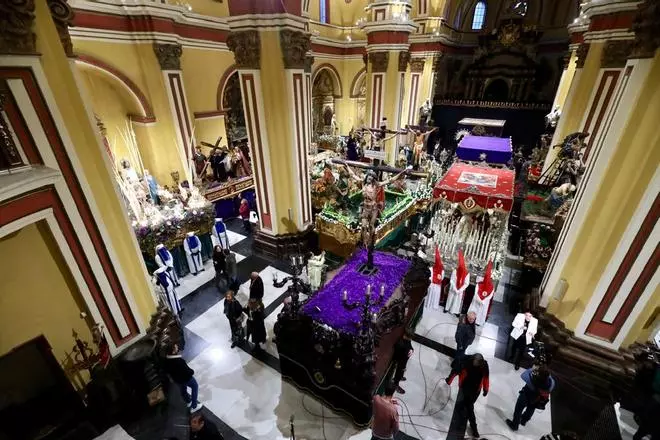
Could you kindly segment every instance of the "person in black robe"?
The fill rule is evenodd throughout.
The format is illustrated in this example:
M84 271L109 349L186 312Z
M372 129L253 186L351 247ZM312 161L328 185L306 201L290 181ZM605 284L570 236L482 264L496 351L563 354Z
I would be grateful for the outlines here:
M395 373L393 378L393 382L397 388L397 392L401 394L405 394L405 390L399 385L399 381L405 381L406 379L404 376L408 360L413 353L413 347L412 347L410 334L406 332L398 342L394 346L393 362L395 367Z
M213 171L214 181L219 182L223 182L227 180L227 174L224 161L226 157L227 152L218 148L215 148L211 157L210 156L210 161L211 167Z
M263 301L264 291L264 286L263 281L260 276L258 272L252 272L250 278L251 277L249 299L255 299L259 301Z
M259 300L252 298L249 299L248 306L244 308L244 310L248 317L247 326L247 337L251 339L254 346L254 351L257 352L262 350L260 344L266 342L266 332L264 320L265 320L263 303Z
M212 257L215 271L215 279L216 287L220 287L220 281L223 277L229 284L229 277L227 269L226 257L224 252L221 246L217 245L214 248Z
M242 325L243 315L243 308L242 306L235 297L234 291L228 290L225 296L224 309L224 313L228 320L231 328L232 340L231 348L233 348L243 340L243 329Z
M359 160L358 149L358 142L354 135L353 129L349 134L347 142L346 155L347 160L355 161Z

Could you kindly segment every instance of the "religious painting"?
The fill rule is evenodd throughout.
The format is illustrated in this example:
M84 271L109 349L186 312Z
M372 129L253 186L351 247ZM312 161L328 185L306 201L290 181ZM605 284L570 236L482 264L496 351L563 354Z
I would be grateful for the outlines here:
M491 188L497 188L497 176L490 174L486 174L471 172L462 172L457 182L463 184L481 186Z

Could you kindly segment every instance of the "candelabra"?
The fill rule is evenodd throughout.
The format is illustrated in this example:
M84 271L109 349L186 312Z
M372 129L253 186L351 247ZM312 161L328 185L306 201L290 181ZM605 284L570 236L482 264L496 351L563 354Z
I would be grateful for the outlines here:
M379 293L376 300L372 300L372 296L371 294L372 288L371 284L367 284L367 290L365 296L365 303L367 308L369 305L380 304L384 303L385 288L385 284L381 284ZM342 303L344 307L350 309L354 309L363 303L359 301L355 302L348 302L348 291L345 289L342 293Z

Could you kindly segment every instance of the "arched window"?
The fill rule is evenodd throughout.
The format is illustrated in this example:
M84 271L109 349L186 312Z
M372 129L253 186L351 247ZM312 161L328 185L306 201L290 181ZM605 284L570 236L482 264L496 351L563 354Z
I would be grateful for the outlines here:
M329 23L329 5L330 1L328 0L319 0L319 21L322 23Z
M474 11L472 23L472 30L479 30L483 29L484 24L485 20L486 10L486 3L483 1L479 1L476 5Z

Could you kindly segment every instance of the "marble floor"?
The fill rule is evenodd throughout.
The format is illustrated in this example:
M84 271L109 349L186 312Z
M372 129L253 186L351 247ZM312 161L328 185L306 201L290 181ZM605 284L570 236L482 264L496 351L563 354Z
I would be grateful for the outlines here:
M290 422L293 417L296 436L298 440L370 440L371 430L355 428L345 415L339 414L309 394L280 378L278 350L273 342L273 329L282 306L286 286L279 288L273 287L273 273L280 279L288 275L288 264L280 261L269 261L252 253L252 237L243 235L241 221L227 221L232 250L237 253L239 278L242 282L237 296L242 305L247 303L250 271L259 272L264 282L265 321L268 338L262 353L253 353L248 345L231 348L229 323L223 313L225 288L210 282L214 272L210 264L203 276L194 277L189 291L181 296L185 311L181 317L186 337L185 358L195 371L205 417L218 425L226 440L271 440L291 438ZM413 339L414 354L408 362L407 381L400 383L407 393L398 395L400 428L397 440L410 439L431 440L464 438L446 436L453 419L461 418L455 414L457 381L450 387L442 380L447 376L455 348L454 335L458 319L453 315L427 308L423 312ZM507 268L497 292L489 322L478 328L477 337L467 353L481 352L489 363L491 389L487 397L480 397L474 406L482 439L535 440L552 431L551 408L536 412L531 423L514 433L505 425L505 419L511 416L518 392L522 386L520 376L506 360L505 355L511 318L504 304L517 275L515 270Z
M274 325L281 307L286 286L279 288L273 286L273 273L280 279L288 275L286 265L279 262L269 262L251 254L250 239L232 231L234 251L241 255L239 266L243 281L237 297L243 305L247 302L250 271L259 271L265 286L264 299L268 337L264 353L253 356L249 346L230 348L230 328L223 313L224 301L221 290L208 283L185 299L186 314L183 319L187 341L185 355L200 385L199 393L207 414L225 424L232 434L224 438L266 440L291 438L290 421L293 416L297 439L339 440L347 439L370 440L370 429L358 429L344 416L335 412L315 398L280 378L277 346L272 342ZM457 382L451 390L442 380L449 372L452 352L455 347L453 339L457 318L440 310L425 309L417 329L414 345L415 353L408 363L407 381L401 383L407 392L396 397L400 402L400 435L396 438L444 439L452 419L457 392ZM550 431L550 411L539 411L534 417L534 423L513 434L503 422L511 414L517 393L521 386L519 375L510 364L496 357L501 332L497 326L488 323L481 328L470 352L481 352L489 362L491 373L491 391L487 397L479 399L475 407L479 427L484 438L507 439L536 439ZM212 267L207 272L212 275Z

